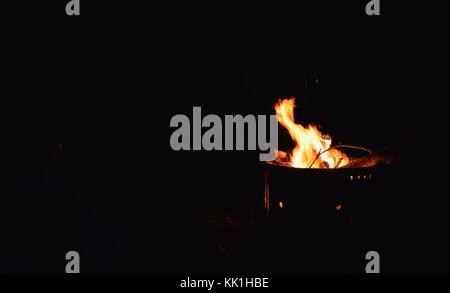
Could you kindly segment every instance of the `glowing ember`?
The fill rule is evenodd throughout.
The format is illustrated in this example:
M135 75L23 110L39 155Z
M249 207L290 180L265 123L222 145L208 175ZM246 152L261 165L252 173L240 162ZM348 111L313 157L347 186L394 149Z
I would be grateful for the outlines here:
M344 153L336 149L332 148L332 141L330 137L322 134L315 125L309 125L305 127L295 122L294 116L295 98L281 99L276 103L275 108L279 123L287 129L296 146L291 153L286 153L279 150L277 154L276 163L295 168L338 168L345 167L349 162L348 156Z

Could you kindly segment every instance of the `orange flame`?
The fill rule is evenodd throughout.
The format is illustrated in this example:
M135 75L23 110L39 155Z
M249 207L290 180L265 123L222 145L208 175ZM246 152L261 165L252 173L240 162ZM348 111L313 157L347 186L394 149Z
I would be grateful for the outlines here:
M346 154L336 149L330 148L332 145L332 141L330 137L322 134L315 125L309 125L304 127L300 124L295 123L294 117L295 98L281 99L276 103L275 108L279 123L287 129L296 146L290 154L278 150L276 163L295 168L338 168L346 166L350 161Z

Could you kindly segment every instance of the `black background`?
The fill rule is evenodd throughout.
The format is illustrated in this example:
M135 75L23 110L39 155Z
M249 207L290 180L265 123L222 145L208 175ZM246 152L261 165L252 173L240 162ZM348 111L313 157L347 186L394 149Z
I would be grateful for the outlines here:
M149 241L161 231L173 228L161 217L156 230L143 219L156 203L204 198L228 199L232 201L257 194L262 183L257 168L258 152L174 152L169 148L170 118L176 114L191 115L193 106L201 106L204 114L273 114L273 105L277 98L295 96L299 106L298 116L301 121L318 123L338 141L376 149L412 137L419 137L418 143L409 154L410 171L415 175L404 189L397 186L390 195L396 214L390 220L401 219L392 231L406 228L405 237L392 238L402 255L392 261L391 271L448 271L448 1L382 2L382 17L365 16L365 1L350 3L346 1L313 1L317 4L277 5L178 5L163 7L128 2L88 3L82 0L81 17L67 17L64 12L64 4L34 3L2 8L2 47L1 108L4 181L1 194L3 224L1 271L61 271L55 251L66 251L74 240L97 258L93 271L104 271L112 261L108 258L109 249L127 255L126 248L111 248L116 236L109 226L98 220L98 214L89 219L91 203L114 220L138 223L127 232L137 238L131 242ZM178 271L184 269L176 260L148 268L131 260L125 268L114 262L112 271L160 271ZM56 147L61 142L65 148L63 158L55 162ZM79 199L79 189L83 190L83 200Z

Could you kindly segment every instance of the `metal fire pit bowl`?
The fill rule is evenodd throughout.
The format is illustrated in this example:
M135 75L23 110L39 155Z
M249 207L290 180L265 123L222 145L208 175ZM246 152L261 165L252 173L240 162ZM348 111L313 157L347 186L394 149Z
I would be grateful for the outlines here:
M285 258L296 270L313 271L359 271L362 255L373 241L367 233L377 228L376 224L383 215L377 210L379 197L383 179L387 173L384 165L364 168L316 169L298 169L275 165L265 164L263 168L265 186L264 191L264 206L266 230L266 236L264 240L269 248L278 253L285 253Z
M379 179L383 174L383 166L360 168L318 169L302 169L292 168L276 165L264 164L264 207L266 215L268 216L293 214L296 220L304 217L311 218L344 215L351 219L352 213L358 204L370 201L371 196L373 195L374 187Z

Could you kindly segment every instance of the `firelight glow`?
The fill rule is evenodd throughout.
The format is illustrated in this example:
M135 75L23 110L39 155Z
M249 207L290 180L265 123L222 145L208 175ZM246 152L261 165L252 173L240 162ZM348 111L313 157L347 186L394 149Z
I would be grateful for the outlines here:
M336 149L331 148L332 144L331 137L322 134L315 125L309 125L305 127L295 122L294 116L295 98L288 99L279 99L275 106L276 115L280 124L287 129L291 137L296 145L290 154L282 151L277 151L276 163L295 168L338 168L345 167L349 162L348 156L344 153Z

